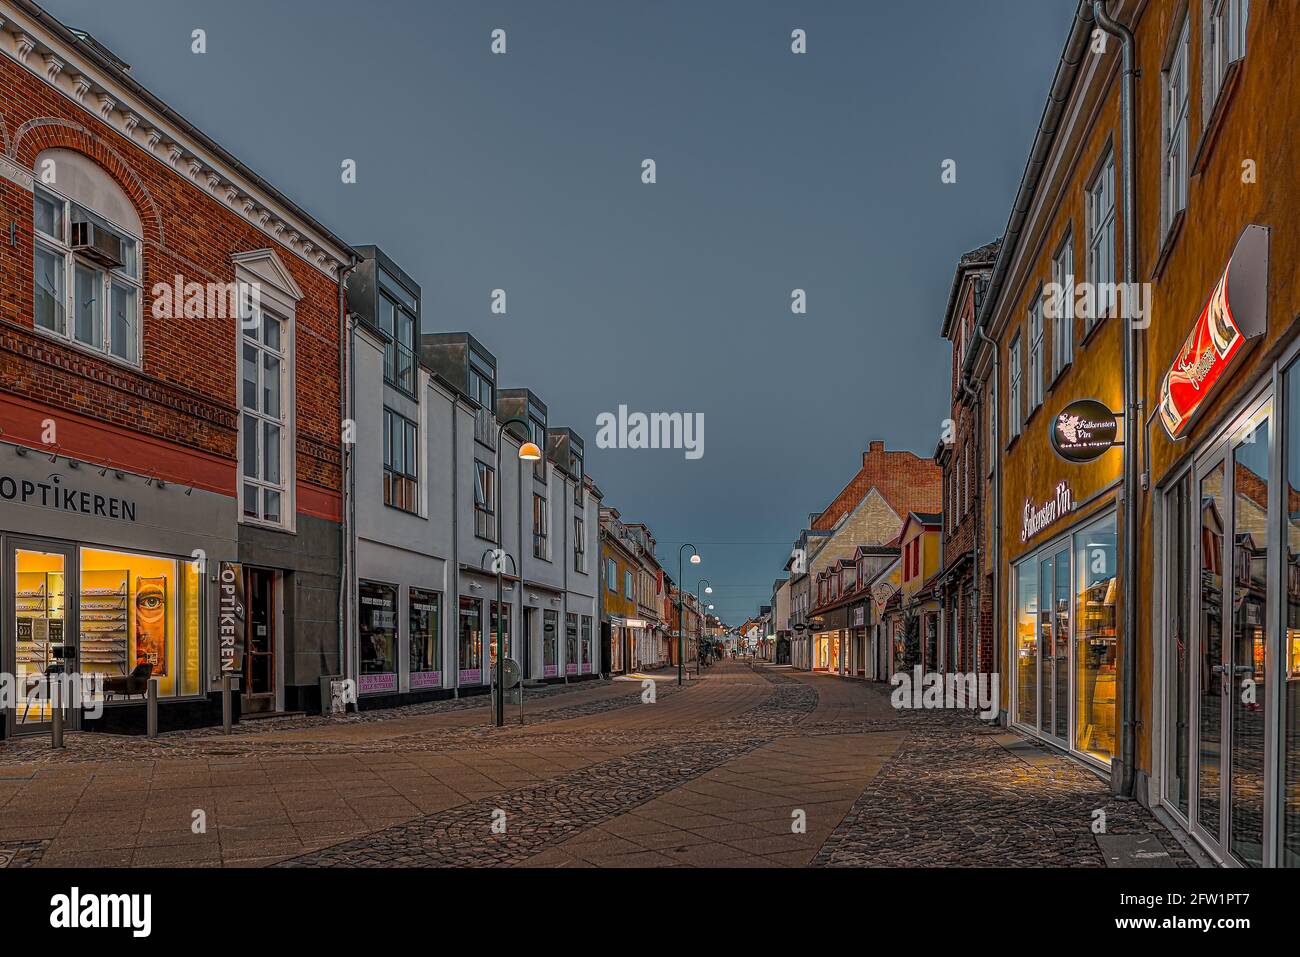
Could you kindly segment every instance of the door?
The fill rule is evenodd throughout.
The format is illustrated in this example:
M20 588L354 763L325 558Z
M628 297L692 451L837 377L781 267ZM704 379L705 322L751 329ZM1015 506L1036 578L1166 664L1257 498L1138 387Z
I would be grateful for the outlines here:
M244 675L245 709L252 711L275 710L276 677L277 615L274 572L264 569L246 568L246 625Z
M77 598L74 548L68 546L11 539L5 557L8 614L4 630L4 669L14 675L14 706L8 709L6 723L8 735L49 733L52 716L51 696L52 676L76 672ZM65 710L65 727L75 727L75 713Z
M1199 469L1199 525L1194 647L1195 760L1194 831L1221 857L1249 866L1262 866L1264 860L1266 792L1266 691L1271 663L1266 652L1270 607L1271 544L1270 534L1270 403L1266 403Z
M1038 695L1041 733L1056 739L1063 745L1067 744L1069 714L1070 578L1070 556L1068 547L1044 555L1039 561L1039 638L1037 645L1039 652Z

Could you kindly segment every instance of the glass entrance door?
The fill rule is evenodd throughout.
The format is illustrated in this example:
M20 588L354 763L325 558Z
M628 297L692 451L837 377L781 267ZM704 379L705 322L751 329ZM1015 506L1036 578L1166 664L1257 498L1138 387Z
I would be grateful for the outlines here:
M1038 688L1040 732L1065 743L1068 735L1070 612L1070 563L1068 547L1046 555L1039 560L1038 588L1039 638L1037 645L1039 650Z
M5 565L8 569L8 608L12 610L4 629L4 659L12 664L15 700L7 719L9 734L48 733L52 715L51 689L58 676L76 671L76 599L73 549L64 546L14 543L8 546ZM70 714L66 712L68 727L74 726Z
M1263 866L1265 845L1267 640L1269 613L1270 537L1269 533L1271 408L1266 402L1198 472L1199 503L1195 624L1193 688L1196 767L1193 829L1221 856L1249 866Z

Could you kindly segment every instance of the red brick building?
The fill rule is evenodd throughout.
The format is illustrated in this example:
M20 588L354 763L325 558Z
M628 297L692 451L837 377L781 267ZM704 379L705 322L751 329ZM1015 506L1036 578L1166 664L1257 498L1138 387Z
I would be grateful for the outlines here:
M987 473L991 460L986 456L980 428L981 414L975 394L962 379L963 364L974 335L976 313L1000 246L1000 239L962 255L956 269L940 334L952 343L950 418L946 424L934 459L943 470L943 562L938 583L942 608L941 621L944 670L966 673L993 669L993 576L977 581L978 551L982 546L981 478Z
M146 676L160 679L164 727L211 720L217 679L228 671L243 679L244 707L294 710L318 701L319 676L339 671L343 490L340 400L340 278L354 257L349 247L137 82L124 63L87 35L69 30L29 0L0 0L0 200L9 241L0 243L0 430L0 518L6 606L19 609L3 626L3 670L19 673L24 690L38 694L59 669L98 674L110 699L95 727L131 727L142 722L137 696ZM6 734L38 728L50 713L39 706L24 719L8 714ZM219 618L222 600L239 599L239 614Z

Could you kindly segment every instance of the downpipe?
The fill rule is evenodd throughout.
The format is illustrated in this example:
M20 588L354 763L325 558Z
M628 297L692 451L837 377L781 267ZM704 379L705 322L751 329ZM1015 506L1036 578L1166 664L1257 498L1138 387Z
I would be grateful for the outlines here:
M988 346L992 353L992 379L999 391L990 405L989 414L993 417L994 427L992 431L994 446L989 452L994 462L994 486L990 527L992 538L991 546L995 583L992 596L992 661L990 665L990 672L1001 667L1001 651L1000 630L1002 602L1002 590L998 585L1003 579L1001 567L1002 506L1003 502L1002 489L1003 459L997 447L1000 440L1000 433L998 429L1000 409L996 399L1000 391L1000 355L997 342L989 336L982 324L975 324L975 330L980 342ZM1010 678L1011 663L1008 659L1007 674ZM977 543L976 557L979 558L979 547ZM977 565L977 580L980 574Z
M339 675L344 679L350 677L348 655L348 631L351 603L351 580L356 529L352 488L352 461L346 424L352 411L351 318L347 309L347 280L360 263L355 256L340 272L338 283L338 309L340 334L339 355L341 484L342 498L341 506L338 647ZM322 712L326 709L326 702L322 702Z
M1124 629L1121 749L1118 767L1112 777L1112 788L1119 797L1133 798L1136 781L1137 661L1137 641L1139 618L1137 606L1137 570L1139 561L1137 528L1137 428L1139 413L1136 391L1133 331L1127 301L1122 319L1124 415L1123 524L1122 547L1123 563ZM1135 38L1130 29L1112 18L1107 10L1106 0L1093 0L1094 19L1103 31L1121 40L1121 117L1123 142L1122 175L1125 289L1131 289L1137 280L1134 178L1135 152L1134 128Z

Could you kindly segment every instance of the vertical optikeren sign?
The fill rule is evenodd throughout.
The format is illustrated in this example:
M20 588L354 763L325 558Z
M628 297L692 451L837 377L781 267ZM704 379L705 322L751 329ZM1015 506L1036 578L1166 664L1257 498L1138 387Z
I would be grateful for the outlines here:
M245 622L246 616L242 565L238 563L222 562L219 567L219 597L218 624L220 667L221 673L238 673L242 671L242 661L244 650Z
M1269 231L1267 227L1249 224L1239 237L1229 261L1174 362L1161 383L1159 412L1164 426L1171 439L1180 438L1205 400L1248 340L1263 333L1267 326L1267 294Z

